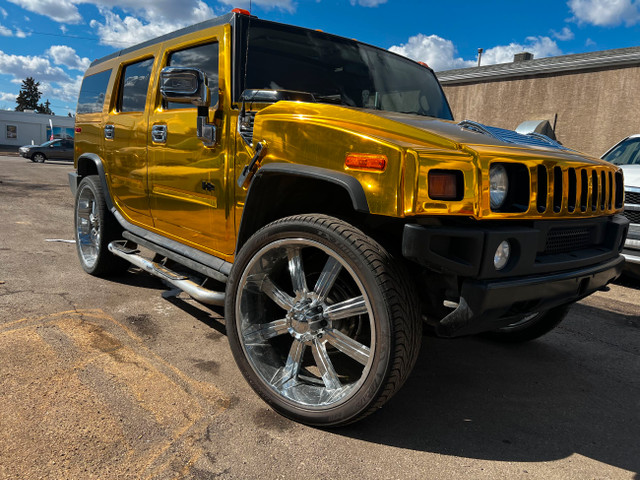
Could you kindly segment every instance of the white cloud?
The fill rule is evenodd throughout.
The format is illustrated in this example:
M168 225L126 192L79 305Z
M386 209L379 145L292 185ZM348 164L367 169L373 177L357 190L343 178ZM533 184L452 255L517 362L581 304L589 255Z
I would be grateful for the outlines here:
M575 36L571 29L567 27L565 27L559 32L557 32L552 30L552 36L558 40L562 41L566 41L574 39Z
M2 15L5 19L8 15L8 13L4 8L0 7L0 15Z
M43 98L47 98L54 99L73 104L75 109L75 105L77 101L83 77L83 75L79 75L74 78L70 78L68 81L60 82L53 84L43 83L40 89L43 94Z
M7 0L31 12L46 16L60 23L80 23L82 19L75 4L82 2L70 0Z
M387 2L387 0L350 0L351 5L353 6L358 5L366 7L376 7L381 4L383 4Z
M84 71L89 67L91 60L86 57L82 58L78 56L73 48L63 45L54 45L49 48L46 53L53 58L55 65L62 65L72 69Z
M38 56L24 56L7 54L0 50L0 74L12 75L18 82L30 76L40 82L63 82L68 81L70 77L59 67L54 67L47 58Z
M0 92L0 101L8 101L15 102L18 95L15 93Z
M15 32L15 36L18 38L25 38L31 35L31 33L22 31L20 28L16 28Z
M640 21L640 3L636 0L569 0L568 5L574 15L574 19L579 23L585 23L600 26L615 26L624 23L628 26L634 25Z
M437 71L474 66L476 61L467 61L455 56L457 52L452 41L444 39L436 35L427 36L423 34L418 35L410 37L408 43L390 47L389 50L417 61L421 61L426 63L432 68Z
M271 9L278 9L292 13L296 11L296 5L293 0L253 0L251 4L268 10ZM248 0L219 0L220 3L230 6L234 8L237 7L247 9L249 9L250 3Z
M477 65L477 60L466 60L458 56L453 42L434 35L427 36L422 33L409 38L408 43L397 46L392 46L389 50L417 61L425 62L436 71L472 67ZM512 62L515 54L526 51L532 53L537 58L561 55L561 51L554 40L545 36L527 37L525 44L513 43L506 45L493 47L485 50L482 57L482 65Z
M526 37L526 44L512 43L508 45L492 47L484 51L482 58L482 65L485 65L512 62L514 55L525 51L534 54L534 58L540 58L561 55L562 53L555 41L548 37L537 36L539 37Z
M13 32L8 28L0 24L0 36L5 36L10 37L8 36L13 36Z
M131 0L116 0L109 5L116 5L126 11L134 11L141 16L127 15L121 16L104 6L100 6L100 12L104 18L103 22L96 20L91 20L90 25L98 34L101 44L121 48L133 45L192 24L204 21L216 16L213 10L201 0L186 0L179 2L167 0L152 2L140 8L138 3ZM97 5L106 3L101 0L86 0Z

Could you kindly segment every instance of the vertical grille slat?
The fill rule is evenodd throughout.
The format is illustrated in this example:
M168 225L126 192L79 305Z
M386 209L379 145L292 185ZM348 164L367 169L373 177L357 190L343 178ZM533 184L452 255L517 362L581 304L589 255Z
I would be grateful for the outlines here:
M548 185L548 181L547 168L543 165L538 165L537 170L537 183L538 187L537 192L537 209L539 213L545 212L547 207Z
M588 181L588 177L586 169L581 169L580 174L581 191L580 196L580 208L582 212L586 211L588 207L588 198L589 194L588 190L589 186Z
M577 203L577 178L576 173L574 168L568 168L568 210L571 214L575 211Z
M592 193L591 196L591 210L596 211L598 204L598 192L599 188L598 183L598 174L594 169L591 174Z
M603 212L605 210L606 200L606 175L604 171L603 170L600 174L600 208Z
M553 186L554 190L553 207L554 212L558 213L562 211L563 193L563 178L562 169L559 167L554 167L553 171L554 177Z

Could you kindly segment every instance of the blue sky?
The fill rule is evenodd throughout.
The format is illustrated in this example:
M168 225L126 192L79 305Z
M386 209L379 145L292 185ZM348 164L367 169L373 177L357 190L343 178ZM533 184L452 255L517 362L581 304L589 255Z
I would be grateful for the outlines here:
M482 64L511 62L514 54L525 50L535 54L536 58L636 46L640 45L640 0L498 0L481 2L461 0L454 2L419 0L253 0L251 12L261 18L318 29L370 43L427 63L437 71L476 65L478 48L484 48ZM157 0L149 2L138 0L0 0L0 109L13 109L22 79L31 76L41 83L42 101L49 99L56 115L73 114L83 71L92 60L122 48L179 28L226 13L235 7L249 8L249 0Z

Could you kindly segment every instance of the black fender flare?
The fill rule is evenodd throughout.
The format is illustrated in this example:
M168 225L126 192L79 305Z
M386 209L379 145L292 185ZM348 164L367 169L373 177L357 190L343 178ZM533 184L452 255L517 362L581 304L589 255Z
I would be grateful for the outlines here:
M104 194L107 207L110 211L113 211L114 206L110 196L110 191L107 182L102 159L96 153L85 153L78 158L77 163L77 172L69 172L69 178L70 186L74 195L80 182L84 177L97 172Z
M312 180L316 182L331 184L345 191L351 201L351 206L355 212L368 214L370 211L364 189L357 179L347 174L319 167L286 163L270 163L261 167L255 174L247 193L237 238L236 253L254 232L263 226L255 217L255 212L261 211L268 195L274 195L269 189L274 180L285 177Z

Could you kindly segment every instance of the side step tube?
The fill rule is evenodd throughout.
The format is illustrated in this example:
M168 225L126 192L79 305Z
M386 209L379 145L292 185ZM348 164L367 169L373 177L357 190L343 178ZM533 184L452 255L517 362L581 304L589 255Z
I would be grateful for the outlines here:
M139 255L139 250L135 250L129 249L124 246L125 241L114 241L108 244L109 251L151 274L160 278L186 293L195 299L202 303L212 305L223 306L225 301L225 292L217 292L203 288L192 281L185 276L172 271L157 263L148 260Z

